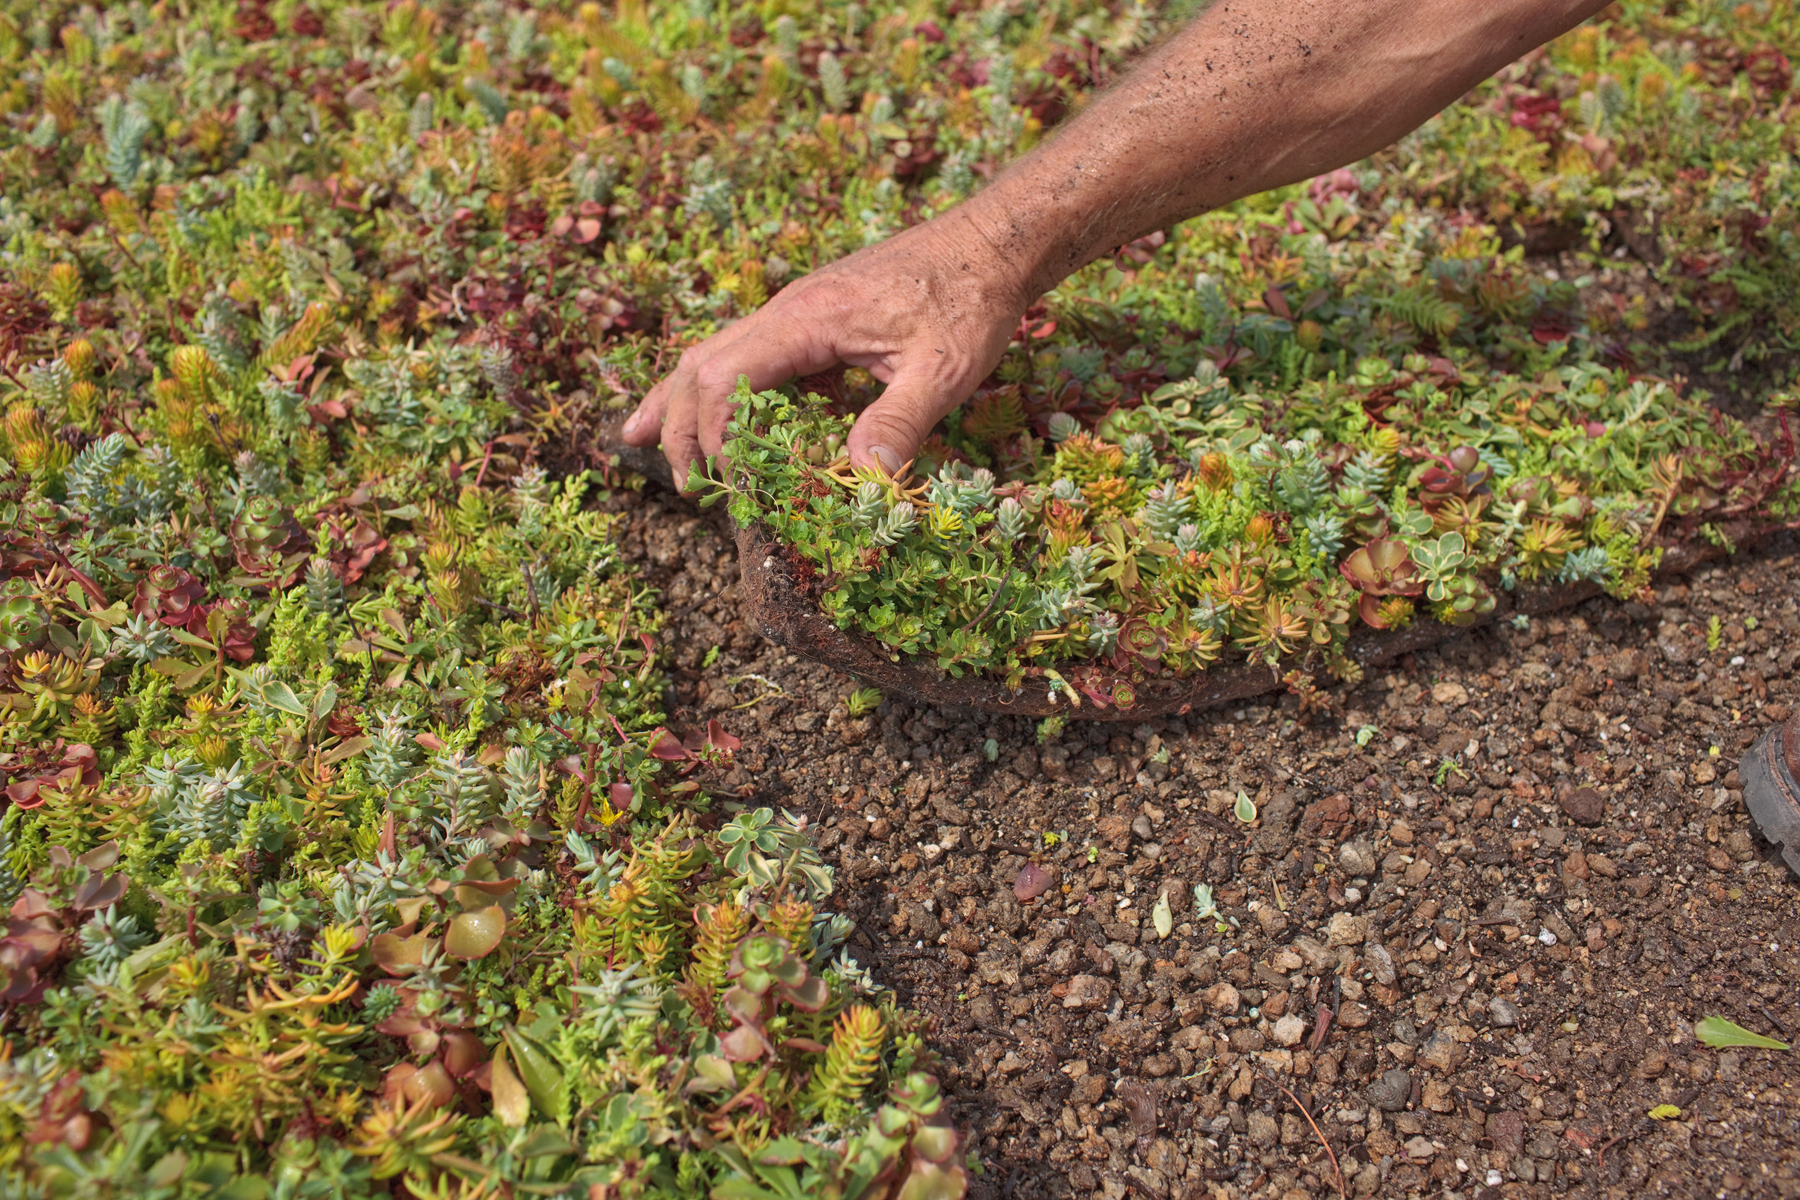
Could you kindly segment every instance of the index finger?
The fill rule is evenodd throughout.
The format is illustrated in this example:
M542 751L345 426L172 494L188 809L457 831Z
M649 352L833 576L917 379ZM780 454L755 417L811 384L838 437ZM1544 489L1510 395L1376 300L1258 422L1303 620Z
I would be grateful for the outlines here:
M698 402L697 429L702 450L711 456L721 453L726 427L735 408L731 400L742 377L753 392L779 385L797 377L828 370L844 360L832 331L821 318L809 319L771 314L767 320L752 319L733 329L739 334L709 354L697 367L695 381Z

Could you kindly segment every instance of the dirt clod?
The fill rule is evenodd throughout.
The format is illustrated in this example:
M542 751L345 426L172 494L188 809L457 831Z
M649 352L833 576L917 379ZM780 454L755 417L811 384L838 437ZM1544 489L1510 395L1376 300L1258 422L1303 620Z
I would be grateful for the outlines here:
M1563 798L1560 805L1563 812L1579 825L1594 826L1601 823L1605 816L1605 800L1599 791L1591 787L1572 788Z
M1412 1090L1412 1077L1405 1069L1396 1067L1388 1070L1375 1082L1363 1091L1370 1104L1385 1112L1396 1112L1405 1108L1410 1098Z

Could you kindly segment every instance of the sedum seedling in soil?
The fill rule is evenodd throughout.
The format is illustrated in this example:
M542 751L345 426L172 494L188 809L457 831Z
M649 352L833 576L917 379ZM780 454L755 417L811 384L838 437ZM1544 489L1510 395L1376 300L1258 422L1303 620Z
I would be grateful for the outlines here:
M1788 1044L1773 1038L1758 1034L1717 1015L1706 1017L1695 1025L1696 1038L1708 1046L1716 1048L1737 1046L1781 1050L1790 1049Z

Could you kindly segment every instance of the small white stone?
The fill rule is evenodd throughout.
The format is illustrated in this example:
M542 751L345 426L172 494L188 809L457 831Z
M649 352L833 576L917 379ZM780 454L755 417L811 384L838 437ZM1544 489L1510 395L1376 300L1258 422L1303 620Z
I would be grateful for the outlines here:
M1543 928L1538 936L1538 940L1546 946L1554 946L1557 942L1557 936L1547 928Z

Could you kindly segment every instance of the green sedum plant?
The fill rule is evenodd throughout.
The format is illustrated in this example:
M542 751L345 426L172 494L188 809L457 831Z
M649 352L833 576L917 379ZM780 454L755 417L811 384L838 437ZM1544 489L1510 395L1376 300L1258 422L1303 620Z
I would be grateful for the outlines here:
M852 419L821 396L741 390L726 452L733 466L713 498L728 497L734 520L763 523L791 550L823 615L903 656L925 657L952 674L981 670L1101 705L1130 706L1135 687L1151 675L1196 673L1231 657L1355 676L1345 645L1355 623L1388 629L1412 620L1415 604L1440 623L1468 625L1495 611L1499 595L1531 582L1598 583L1616 597L1640 593L1661 556L1658 536L1694 537L1707 512L1780 524L1797 475L1792 438L1769 445L1666 385L1593 364L1553 369L1534 379L1466 372L1449 359L1410 354L1398 365L1361 358L1347 380L1330 371L1271 396L1207 369L1114 406L1092 428L1045 396L1033 401L1042 438L1025 418L978 437L970 424L1004 402L1024 408L1017 385L1001 384L978 396L950 436L933 442L897 477L849 470L846 458L827 456Z
M917 1018L846 958L829 875L802 820L769 810L713 812L702 775L737 746L725 729L665 729L661 607L621 550L613 499L639 483L594 438L675 356L808 270L955 204L1183 16L1074 0L1036 6L553 3L0 5L0 900L0 1181L22 1195L284 1197L472 1195L955 1197L968 1180ZM1621 595L1640 588L1660 536L1728 539L1732 521L1800 518L1787 426L1721 420L1663 380L1686 366L1772 378L1793 365L1791 15L1692 3L1622 7L1514 69L1386 155L1126 246L1034 307L995 374L898 479L853 476L838 462L847 418L876 388L856 370L742 400L727 491L739 519L766 521L804 563L823 612L902 655L1120 705L1143 678L1242 657L1354 671L1341 651L1354 626L1478 620L1510 586L1592 580ZM1621 248L1656 272L1654 289L1612 277ZM1571 256L1554 277L1536 257L1548 238Z

